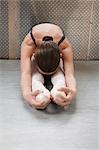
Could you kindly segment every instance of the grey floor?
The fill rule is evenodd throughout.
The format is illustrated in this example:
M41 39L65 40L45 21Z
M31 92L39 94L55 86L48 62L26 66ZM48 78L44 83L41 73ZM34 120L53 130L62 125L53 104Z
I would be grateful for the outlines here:
M19 66L19 60L0 60L0 150L98 150L99 148L99 61L94 61L78 62L80 61L75 62L75 74L78 85L78 92L76 100L71 104L70 108L64 111L56 108L55 113L52 108L53 107L49 107L46 111L38 111L33 109L24 102L21 96L20 91L19 83L20 79Z

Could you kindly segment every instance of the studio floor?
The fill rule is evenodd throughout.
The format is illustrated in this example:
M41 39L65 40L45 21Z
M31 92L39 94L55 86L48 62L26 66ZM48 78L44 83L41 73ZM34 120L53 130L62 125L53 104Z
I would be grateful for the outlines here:
M45 111L38 111L32 108L26 104L22 98L20 90L20 83L19 60L0 60L0 150L98 150L99 148L99 61L74 61L75 67L75 74L77 82L77 86L78 92L76 100L73 102L67 110L61 110L57 108L53 111L54 108L49 108Z

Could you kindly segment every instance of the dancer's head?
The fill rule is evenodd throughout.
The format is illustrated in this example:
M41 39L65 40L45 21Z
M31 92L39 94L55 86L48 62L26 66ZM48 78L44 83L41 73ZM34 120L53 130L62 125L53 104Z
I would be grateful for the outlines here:
M41 73L46 74L53 74L57 69L59 65L60 61L60 51L58 46L55 42L51 41L43 41L37 48L37 49L34 56L35 57L35 61L37 65L37 66Z

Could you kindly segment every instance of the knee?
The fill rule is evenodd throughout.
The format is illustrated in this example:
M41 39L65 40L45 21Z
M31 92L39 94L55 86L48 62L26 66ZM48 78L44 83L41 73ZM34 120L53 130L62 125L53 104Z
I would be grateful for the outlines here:
M65 84L65 76L61 73L59 74L55 74L57 75L52 76L51 80L53 85L58 85L56 84L60 85L58 84L63 85Z
M42 75L38 72L37 71L34 75L33 73L32 79L32 83L38 81L39 81L44 84L44 79Z

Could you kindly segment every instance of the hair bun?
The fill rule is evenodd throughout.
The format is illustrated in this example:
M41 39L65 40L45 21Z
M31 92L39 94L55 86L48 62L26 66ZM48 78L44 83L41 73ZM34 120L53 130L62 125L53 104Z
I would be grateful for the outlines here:
M53 37L51 36L44 36L43 39L43 41L53 41Z

